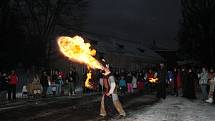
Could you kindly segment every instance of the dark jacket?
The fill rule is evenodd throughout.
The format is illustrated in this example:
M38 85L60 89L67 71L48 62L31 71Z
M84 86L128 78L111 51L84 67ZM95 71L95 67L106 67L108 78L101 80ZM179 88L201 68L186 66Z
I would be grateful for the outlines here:
M67 77L68 82L71 82L76 83L76 72L71 72L73 73L69 73L68 72Z
M166 68L162 68L164 69L160 69L158 73L159 82L164 84L165 82L166 84L167 76L167 72Z
M8 81L6 76L1 76L0 79L0 91L7 90L8 85Z
M48 76L46 75L42 75L40 81L41 85L44 87L48 87Z

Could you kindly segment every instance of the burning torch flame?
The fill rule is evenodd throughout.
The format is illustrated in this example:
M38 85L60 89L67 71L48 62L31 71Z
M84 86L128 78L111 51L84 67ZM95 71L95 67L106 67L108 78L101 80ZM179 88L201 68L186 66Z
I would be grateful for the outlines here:
M158 82L158 78L149 78L149 82L153 83L157 83Z
M92 74L90 68L89 70L89 66L88 68L89 72L87 74L87 78L85 82L85 87L90 88L92 88L91 84L90 86L90 81L88 80L92 79Z
M90 43L84 43L84 39L79 36L76 36L72 38L67 36L62 36L58 38L58 45L60 49L61 52L72 61L78 62L80 63L84 63L89 67L95 69L99 69L103 70L104 68L94 57L96 54L96 50L94 49L90 49ZM87 73L87 78L85 84L86 87L90 87L89 80L90 78L91 80L91 71L89 71L88 75Z

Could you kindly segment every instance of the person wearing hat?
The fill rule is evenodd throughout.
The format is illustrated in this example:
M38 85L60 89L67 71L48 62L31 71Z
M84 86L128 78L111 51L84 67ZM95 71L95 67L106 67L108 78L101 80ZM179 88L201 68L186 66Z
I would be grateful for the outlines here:
M103 72L104 77L103 84L104 88L104 92L101 100L100 115L104 117L108 115L109 116L113 116L117 110L117 112L118 112L120 116L126 116L126 114L119 100L116 90L116 84L115 79L111 72L109 68L109 65L106 65L103 70L104 70L104 74Z

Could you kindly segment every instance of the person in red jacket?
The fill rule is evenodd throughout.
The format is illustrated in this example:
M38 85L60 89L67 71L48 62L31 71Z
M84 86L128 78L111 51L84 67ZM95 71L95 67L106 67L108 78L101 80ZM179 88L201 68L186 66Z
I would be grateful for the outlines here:
M18 80L18 78L14 70L12 70L11 73L8 78L9 89L8 90L8 100L11 100L11 93L13 93L13 100L17 99L16 98L16 87Z

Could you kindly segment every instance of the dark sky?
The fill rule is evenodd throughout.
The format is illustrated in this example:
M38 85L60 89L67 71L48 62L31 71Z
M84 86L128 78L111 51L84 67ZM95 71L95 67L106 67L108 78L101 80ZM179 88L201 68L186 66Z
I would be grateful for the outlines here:
M88 24L86 28L87 30L102 34L118 36L122 38L128 39L134 41L141 41L141 43L147 46L151 46L150 45L154 39L161 47L174 49L177 45L175 38L177 34L179 27L179 20L181 15L180 0L90 0L90 4L88 20Z

